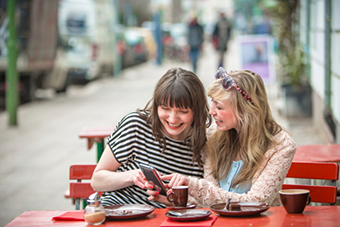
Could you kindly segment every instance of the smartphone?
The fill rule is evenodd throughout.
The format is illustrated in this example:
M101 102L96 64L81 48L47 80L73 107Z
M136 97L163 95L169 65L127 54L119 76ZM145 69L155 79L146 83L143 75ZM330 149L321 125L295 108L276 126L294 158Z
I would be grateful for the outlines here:
M159 194L166 196L166 188L164 185L164 184L160 178L156 170L152 167L145 164L140 163L139 165L141 169L147 180L153 182L153 183L158 191L159 191Z

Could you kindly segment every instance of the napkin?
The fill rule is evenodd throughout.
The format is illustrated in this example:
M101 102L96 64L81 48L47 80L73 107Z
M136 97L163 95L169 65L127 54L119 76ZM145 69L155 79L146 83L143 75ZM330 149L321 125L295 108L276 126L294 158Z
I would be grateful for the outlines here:
M191 227L195 226L204 227L211 227L216 220L217 218L217 216L211 216L203 220L197 221L187 221L183 222L173 221L168 218L164 221L163 222L160 226L163 227L186 227L191 226Z
M59 216L56 216L52 218L52 220L59 221L84 221L84 211L82 210L78 211L69 211Z

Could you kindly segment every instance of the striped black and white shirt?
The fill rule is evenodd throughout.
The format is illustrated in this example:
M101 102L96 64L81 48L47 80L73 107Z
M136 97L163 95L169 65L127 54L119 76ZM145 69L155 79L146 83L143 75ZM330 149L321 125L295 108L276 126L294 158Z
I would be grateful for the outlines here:
M151 125L147 124L136 112L132 112L124 117L118 124L114 132L108 139L108 143L116 159L121 165L116 172L122 172L137 169L139 169L139 163L143 163L154 167L161 175L165 175L173 173L179 173L183 175L198 177L203 179L203 168L198 166L197 162L193 162L193 152L189 145L182 141L174 140L165 136L166 144L166 150L162 153L163 146L156 140L152 133ZM145 189L133 185L111 192L104 192L101 198L102 205L105 206L123 204L146 204L151 205L157 208L165 208L164 204L154 201L148 201L148 195Z

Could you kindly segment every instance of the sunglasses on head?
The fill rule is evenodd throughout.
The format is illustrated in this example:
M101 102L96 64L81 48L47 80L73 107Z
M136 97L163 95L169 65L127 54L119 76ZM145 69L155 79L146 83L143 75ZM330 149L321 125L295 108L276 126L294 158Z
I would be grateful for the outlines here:
M245 99L253 104L254 104L251 99L247 94L247 93L243 91L240 87L236 85L236 83L230 75L226 72L224 68L220 67L215 75L215 79L223 79L222 81L222 85L225 90L229 90L231 87L235 87Z

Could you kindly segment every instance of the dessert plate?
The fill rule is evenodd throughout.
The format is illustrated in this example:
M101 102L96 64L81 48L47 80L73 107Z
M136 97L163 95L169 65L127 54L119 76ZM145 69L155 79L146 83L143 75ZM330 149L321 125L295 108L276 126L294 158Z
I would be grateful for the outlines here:
M213 205L210 208L212 211L223 216L247 216L258 215L265 211L269 209L270 207L267 203L251 202L239 202L240 208L240 210L236 211L232 211L225 209L225 207L226 203L221 203Z
M110 206L105 207L105 210L106 218L111 219L131 219L136 218L143 217L153 212L155 208L153 206L140 204L124 204L120 205L116 205Z

